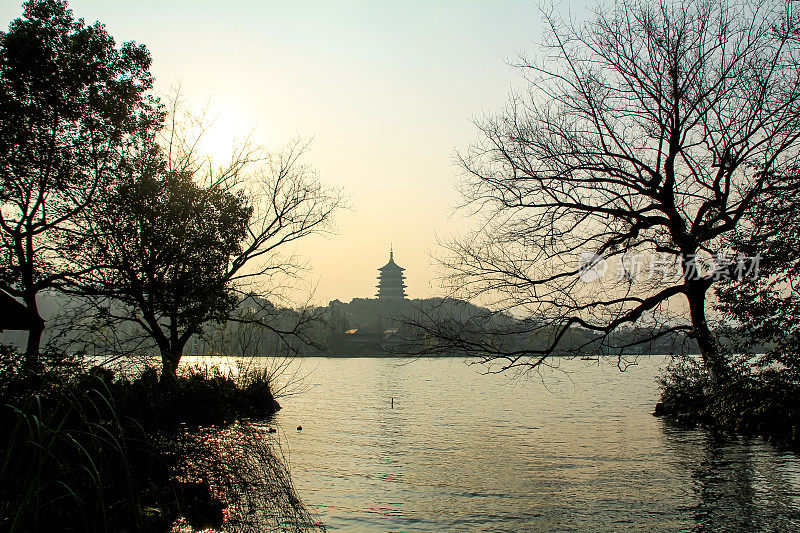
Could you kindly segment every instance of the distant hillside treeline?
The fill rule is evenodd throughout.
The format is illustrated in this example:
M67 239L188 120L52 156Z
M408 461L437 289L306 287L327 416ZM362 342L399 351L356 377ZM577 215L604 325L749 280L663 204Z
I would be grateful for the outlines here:
M208 324L201 335L194 335L187 346L187 354L240 356L373 356L398 354L415 355L477 355L467 349L462 350L449 346L446 350L436 345L432 328L441 328L443 324L485 323L487 331L501 329L508 332L492 341L512 349L540 348L551 341L554 330L531 319L522 320L462 301L442 298L403 300L396 301L356 298L347 303L335 300L324 306L298 310L275 306L262 298L248 297L240 301L236 316L249 318L241 323L235 320ZM80 352L99 357L133 355L158 355L157 347L133 328L103 328L101 318L81 310L80 300L50 294L42 299L41 306L50 334L45 340L47 346L69 352ZM697 353L695 341L679 333L657 336L653 328L623 328L604 338L584 328L572 327L561 342L560 355L621 355ZM25 334L3 333L3 342L24 346ZM262 319L254 322L254 315Z

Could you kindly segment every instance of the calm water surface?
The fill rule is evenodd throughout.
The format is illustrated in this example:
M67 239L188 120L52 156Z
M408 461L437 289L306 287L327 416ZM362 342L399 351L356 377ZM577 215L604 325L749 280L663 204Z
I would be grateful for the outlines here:
M524 378L481 374L482 367L470 366L459 358L409 360L388 358L300 359L293 366L303 378L299 393L281 399L282 409L273 422L299 495L332 531L453 531L500 532L547 531L800 531L800 461L794 453L781 451L757 439L731 441L716 439L702 430L676 430L650 415L658 395L656 379L665 365L664 357L641 357L636 365L620 373L613 361L561 360L556 367Z

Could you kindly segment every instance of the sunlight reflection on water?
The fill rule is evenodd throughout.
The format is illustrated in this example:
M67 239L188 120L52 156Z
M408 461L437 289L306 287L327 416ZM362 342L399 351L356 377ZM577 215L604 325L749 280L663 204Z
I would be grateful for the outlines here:
M298 359L294 375L305 375L303 393L281 400L283 408L273 421L300 497L335 531L721 531L788 531L800 529L800 460L757 439L719 440L703 431L673 429L650 415L659 394L655 380L665 365L664 357L644 357L622 374L611 361L562 360L557 368L515 380L506 375L484 375L458 358L407 360L386 358ZM255 359L256 364L268 365L271 359Z

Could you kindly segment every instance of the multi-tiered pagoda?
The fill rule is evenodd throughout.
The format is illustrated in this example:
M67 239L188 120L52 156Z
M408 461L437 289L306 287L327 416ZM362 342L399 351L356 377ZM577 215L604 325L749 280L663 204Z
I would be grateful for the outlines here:
M377 298L383 300L400 300L406 297L404 289L405 289L403 268L396 264L393 259L393 250L390 250L390 258L388 263L384 266L378 269L380 272L378 279L380 283L376 286L378 289Z

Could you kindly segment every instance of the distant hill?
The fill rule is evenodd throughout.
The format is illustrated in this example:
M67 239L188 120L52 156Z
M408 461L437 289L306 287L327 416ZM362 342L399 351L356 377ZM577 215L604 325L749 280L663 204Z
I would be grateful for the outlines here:
M244 298L240 304L240 312L250 317L257 317L271 327L267 328L233 322L209 324L203 336L194 337L187 345L186 354L215 354L237 356L285 355L316 356L371 356L424 353L444 355L460 355L457 350L436 350L435 339L426 330L442 324L452 324L455 328L466 322L476 331L503 330L507 333L491 339L494 345L512 349L541 349L552 341L554 329L537 325L534 319L523 320L463 301L443 298L385 300L356 298L347 303L335 299L326 306L298 310L278 307L264 299ZM682 334L671 333L640 344L636 341L653 337L654 330L644 328L623 328L604 338L593 332L575 326L563 337L559 355L620 355L697 353L696 343ZM84 315L73 322L59 339L64 350L71 352L80 350L93 355L108 355L134 350L140 354L158 354L156 348L135 335L135 328L115 330L117 344L99 342L109 338L109 332L93 329L91 315ZM40 308L46 322L45 343L53 341L59 324L64 332L64 318L80 306L80 300L47 293L40 299ZM26 332L5 331L0 342L24 347L27 336ZM723 343L734 346L735 341L723 336ZM535 325L537 333L529 333Z
M324 331L315 331L315 337L325 350L307 354L346 355L409 353L444 353L431 347L435 340L431 338L430 329L441 331L451 325L453 331L459 330L467 323L476 335L483 331L503 331L503 335L497 334L489 344L511 350L543 349L552 342L555 331L552 327L542 326L532 319L523 320L463 301L443 298L388 300L356 298L347 303L336 300L317 310L324 326ZM652 328L623 328L604 338L594 332L573 326L561 339L557 355L618 355L694 353L697 349L696 343L684 335L672 333L659 336ZM450 350L450 355L458 355L457 350Z

